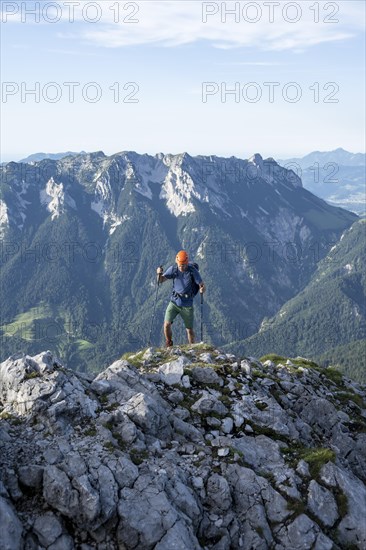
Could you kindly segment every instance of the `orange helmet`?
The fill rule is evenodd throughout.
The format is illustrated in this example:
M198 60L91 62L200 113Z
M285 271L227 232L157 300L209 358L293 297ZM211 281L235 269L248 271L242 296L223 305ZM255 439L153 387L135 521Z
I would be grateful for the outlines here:
M182 250L178 252L176 256L176 262L178 265L181 264L188 264L188 260L189 261L187 252L183 250Z

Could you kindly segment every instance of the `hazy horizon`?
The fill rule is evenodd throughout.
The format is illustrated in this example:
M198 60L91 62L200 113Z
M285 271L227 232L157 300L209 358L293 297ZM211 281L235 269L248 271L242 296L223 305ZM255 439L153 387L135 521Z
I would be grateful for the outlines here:
M318 152L322 153L331 152L340 149L342 149L352 154L364 154L364 151L349 151L340 146L335 149L323 151L316 150L308 151L302 154L291 154L284 155L264 154L260 151L254 151L250 153L239 156L237 155L229 155L242 159L247 159L257 153L261 154L262 158L267 158L271 157L277 160L284 160L292 158L302 158L312 153ZM201 155L206 156L201 153L193 153L189 150L172 152L173 151L157 151L153 152L145 151L141 151L130 149L122 149L110 152L108 152L102 148L99 148L92 151L84 151L87 154L94 153L101 150L105 155L109 157L124 151L134 152L140 155L147 154L153 156L162 153L166 155L170 154L174 155L178 155L183 153L187 153L192 156L196 156ZM7 158L0 158L0 163L14 162L18 162L31 156L37 154L41 154L54 155L69 152L81 154L83 150L77 151L52 151L40 150L20 155L16 155L20 158L11 157ZM218 157L231 158L227 156L219 153L207 153L207 156L216 156Z

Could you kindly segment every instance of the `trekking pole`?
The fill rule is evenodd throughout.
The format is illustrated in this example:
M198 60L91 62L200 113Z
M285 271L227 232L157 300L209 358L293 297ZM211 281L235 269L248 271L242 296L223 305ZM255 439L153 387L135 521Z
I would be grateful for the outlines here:
M148 347L152 346L151 345L151 338L153 326L155 315L156 306L158 294L159 284L159 280L160 276L158 276L157 279L156 291L152 317L150 330L148 342ZM161 268L163 267L161 266L160 266Z
M200 293L201 297L201 301L200 302L201 306L200 310L201 314L200 316L201 318L201 328L200 326L201 332L201 342L203 342L203 293Z

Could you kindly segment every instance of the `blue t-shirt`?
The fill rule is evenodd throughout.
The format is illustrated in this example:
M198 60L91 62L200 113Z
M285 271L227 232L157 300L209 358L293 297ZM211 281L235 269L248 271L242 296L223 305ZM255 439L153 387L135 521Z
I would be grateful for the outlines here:
M168 279L174 279L173 288L171 299L178 307L189 307L193 305L193 299L192 276L197 284L201 284L202 279L198 270L194 266L190 266L186 271L182 272L175 265L171 265L165 272L163 276ZM180 297L174 295L174 291L179 294L183 295L187 295L187 297L184 296Z

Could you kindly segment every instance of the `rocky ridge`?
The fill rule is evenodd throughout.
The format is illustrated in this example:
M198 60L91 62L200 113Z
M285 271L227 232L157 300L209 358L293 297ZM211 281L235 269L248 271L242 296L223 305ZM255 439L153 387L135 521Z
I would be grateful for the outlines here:
M366 548L366 388L342 376L333 368L324 369L303 358L287 359L272 355L261 359L241 358L201 344L165 349L152 348L124 356L94 378L67 369L48 351L33 357L25 355L12 356L0 365L0 477L1 550L135 549L146 550L314 549Z

